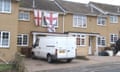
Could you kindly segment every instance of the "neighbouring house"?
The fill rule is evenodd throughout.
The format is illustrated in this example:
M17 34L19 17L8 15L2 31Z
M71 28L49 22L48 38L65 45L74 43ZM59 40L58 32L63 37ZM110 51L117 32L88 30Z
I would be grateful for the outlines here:
M19 0L0 0L0 60L4 61L6 62L11 60L14 59L15 55L17 51L17 43L16 45L17 40L18 26L18 19L19 5Z
M0 25L0 58L8 61L14 58L16 52L19 51L29 49L33 46L37 38L37 37L46 36L71 36L76 37L76 41L77 55L79 56L94 55L98 55L98 52L105 48L105 47L109 47L112 43L113 45L119 37L120 33L120 6L91 2L87 4L73 2L62 0L0 0Z

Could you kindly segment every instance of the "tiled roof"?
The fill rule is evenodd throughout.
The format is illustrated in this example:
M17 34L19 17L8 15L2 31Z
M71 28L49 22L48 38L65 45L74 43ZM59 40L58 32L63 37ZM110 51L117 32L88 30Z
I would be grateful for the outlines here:
M54 11L61 12L63 11L56 5L54 1L48 0L35 0L35 8L38 9L50 11ZM33 8L33 0L21 0L20 5L20 7L29 8Z
M117 11L120 10L120 6L107 4L99 3L94 2L90 2L90 4L92 4L96 6L98 8L104 11L104 12L108 12L120 14L120 12Z
M91 9L89 5L87 4L80 3L67 1L61 0L56 0L63 9L68 12L75 13L88 14L97 14L101 13L97 11L91 12Z

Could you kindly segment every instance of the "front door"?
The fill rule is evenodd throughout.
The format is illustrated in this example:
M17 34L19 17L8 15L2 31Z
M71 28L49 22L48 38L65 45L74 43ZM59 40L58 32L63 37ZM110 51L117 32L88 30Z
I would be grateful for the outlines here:
M89 43L88 54L91 55L92 55L92 37L90 35L89 39Z

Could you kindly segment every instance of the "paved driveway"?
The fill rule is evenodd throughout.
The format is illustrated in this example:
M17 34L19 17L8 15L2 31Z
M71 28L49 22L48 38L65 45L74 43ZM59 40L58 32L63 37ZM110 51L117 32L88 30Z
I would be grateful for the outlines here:
M61 62L57 62L50 64L46 62L48 61L38 59L32 60L34 59L26 58L25 61L25 66L28 72L36 72L46 70L61 69L65 68L63 69L67 68L76 67L80 66L79 67L87 66L95 64L111 62L120 62L120 57L108 57L104 56L106 57L94 56L87 56L87 58L91 59L89 60L85 60L75 59L70 63Z

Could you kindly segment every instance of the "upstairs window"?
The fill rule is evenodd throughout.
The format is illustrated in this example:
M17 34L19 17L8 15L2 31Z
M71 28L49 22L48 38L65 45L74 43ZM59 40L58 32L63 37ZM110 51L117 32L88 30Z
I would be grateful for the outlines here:
M11 13L11 0L0 0L0 13Z
M110 23L118 23L118 16L110 16Z
M87 26L87 17L85 16L74 15L73 18L73 27L77 27L86 28Z
M19 20L28 21L30 20L30 13L28 12L20 11L19 14Z
M98 25L100 25L104 26L106 22L106 17L98 17L97 22Z

